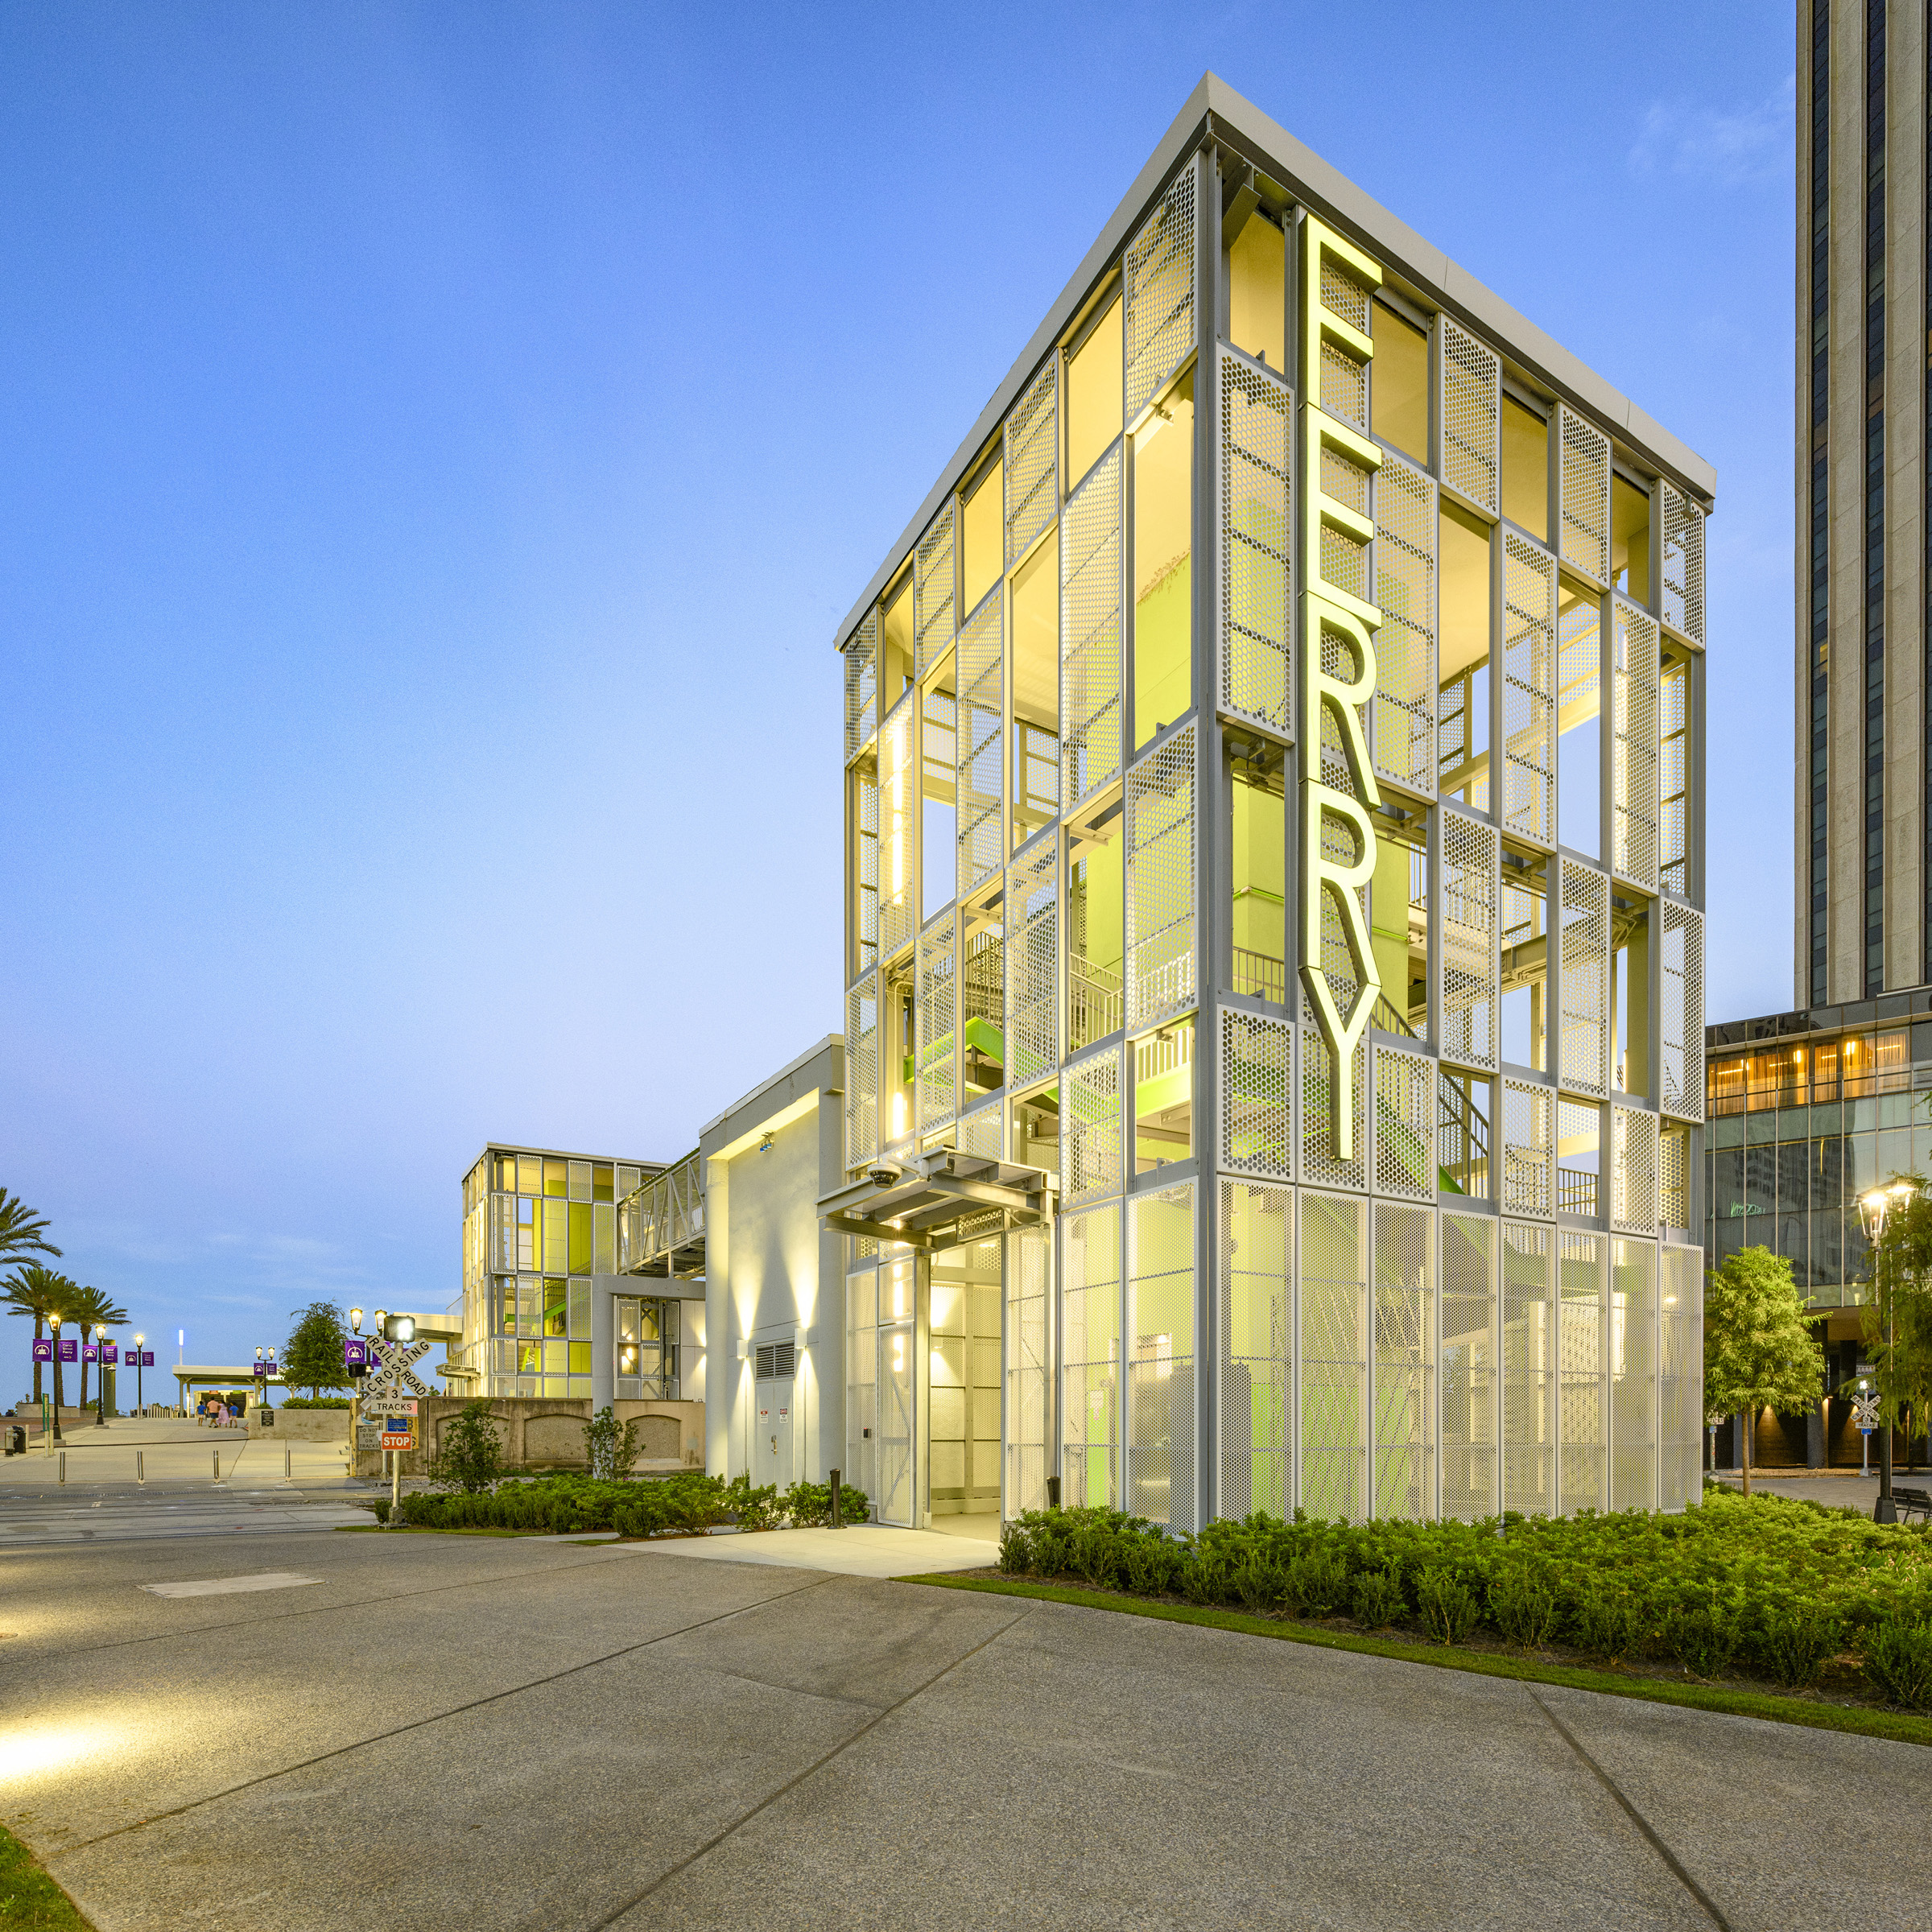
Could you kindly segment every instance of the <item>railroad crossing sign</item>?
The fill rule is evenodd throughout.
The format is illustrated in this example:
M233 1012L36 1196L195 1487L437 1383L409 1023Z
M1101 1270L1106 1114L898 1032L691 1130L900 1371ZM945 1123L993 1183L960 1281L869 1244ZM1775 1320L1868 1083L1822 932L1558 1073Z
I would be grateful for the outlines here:
M377 1370L366 1379L362 1393L365 1399L410 1394L426 1397L433 1393L412 1373L414 1365L429 1352L433 1344L426 1340L404 1344L371 1337L367 1346Z
M1877 1428L1880 1397L1876 1391L1865 1391L1854 1396L1852 1403L1854 1422L1862 1433L1868 1435Z

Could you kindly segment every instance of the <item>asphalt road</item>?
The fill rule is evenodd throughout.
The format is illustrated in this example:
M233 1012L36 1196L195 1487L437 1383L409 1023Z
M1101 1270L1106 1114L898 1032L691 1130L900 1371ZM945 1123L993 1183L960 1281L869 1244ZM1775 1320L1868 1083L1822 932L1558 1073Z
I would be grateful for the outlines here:
M1098 1612L790 1568L559 1542L271 1532L0 1554L0 1785L7 1823L41 1854L103 1931L237 1922L276 1928L720 1927L1495 1927L1924 1926L1932 1868L1922 1828L1928 1756L1916 1748L1548 1690ZM144 1585L237 1579L287 1572L276 1587L161 1597Z

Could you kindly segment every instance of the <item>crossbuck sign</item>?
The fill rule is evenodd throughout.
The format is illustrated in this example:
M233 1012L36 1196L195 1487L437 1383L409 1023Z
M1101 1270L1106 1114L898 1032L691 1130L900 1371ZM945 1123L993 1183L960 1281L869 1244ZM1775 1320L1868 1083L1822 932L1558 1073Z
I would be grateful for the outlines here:
M426 1397L433 1393L412 1373L414 1366L430 1352L432 1344L425 1340L402 1344L372 1337L367 1345L378 1369L365 1381L361 1392L364 1400L407 1394Z

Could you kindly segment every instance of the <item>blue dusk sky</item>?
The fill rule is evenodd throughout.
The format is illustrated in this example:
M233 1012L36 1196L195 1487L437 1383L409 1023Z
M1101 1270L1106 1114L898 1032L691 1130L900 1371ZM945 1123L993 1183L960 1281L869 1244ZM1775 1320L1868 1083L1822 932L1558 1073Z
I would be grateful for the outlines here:
M1543 5L1422 6L1374 16L1331 5L727 10L575 4L43 5L0 4L0 635L5 636L6 935L0 945L0 1181L51 1217L70 1274L114 1292L174 1359L240 1360L311 1298L437 1308L460 1287L460 1176L486 1138L668 1160L733 1100L840 1022L837 625L1196 81L1211 67L1714 462L1719 484L1710 550L1710 1014L1736 1018L1790 1001L1793 27L1789 7L1629 0L1616 16ZM27 1324L0 1335L0 1395L27 1385Z

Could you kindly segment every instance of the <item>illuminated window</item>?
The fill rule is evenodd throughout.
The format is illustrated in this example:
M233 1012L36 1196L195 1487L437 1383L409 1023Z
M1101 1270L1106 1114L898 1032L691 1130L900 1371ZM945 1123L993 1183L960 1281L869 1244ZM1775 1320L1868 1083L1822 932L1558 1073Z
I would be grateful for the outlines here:
M1121 434L1122 425L1122 307L1117 295L1076 349L1067 364L1067 491L1068 494Z
M1372 305L1373 361L1370 364L1373 433L1377 439L1403 452L1426 467L1429 460L1429 347L1427 334L1379 300Z
M1282 231L1257 209L1244 224L1228 250L1228 341L1279 374L1285 371L1286 249Z
M964 609L970 613L1003 575L1004 528L1002 465L997 459L982 473L964 504L962 518L962 586Z
M1194 450L1193 381L1191 373L1158 402L1134 440L1133 533L1136 587L1133 641L1134 726L1137 749L1191 708L1191 551Z
M1501 401L1502 513L1541 543L1548 541L1548 429L1543 419L1506 393Z

